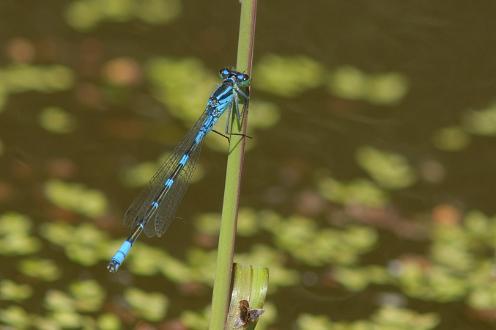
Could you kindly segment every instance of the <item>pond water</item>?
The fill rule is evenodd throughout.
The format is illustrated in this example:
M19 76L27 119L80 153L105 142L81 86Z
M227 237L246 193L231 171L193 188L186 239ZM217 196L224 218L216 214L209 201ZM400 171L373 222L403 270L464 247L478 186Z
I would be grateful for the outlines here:
M494 201L496 146L495 4L490 1L449 3L380 1L259 1L256 32L248 142L243 175L236 255L236 261L269 267L269 294L257 329L493 329L496 323L496 219ZM219 82L218 69L235 65L239 16L239 1L121 0L32 1L2 1L0 11L0 264L0 329L207 329L215 263L217 238L224 187L227 141L212 133L207 139L190 187L168 232L161 239L141 237L118 274L108 274L105 264L127 233L120 221L125 210L203 111L208 96Z

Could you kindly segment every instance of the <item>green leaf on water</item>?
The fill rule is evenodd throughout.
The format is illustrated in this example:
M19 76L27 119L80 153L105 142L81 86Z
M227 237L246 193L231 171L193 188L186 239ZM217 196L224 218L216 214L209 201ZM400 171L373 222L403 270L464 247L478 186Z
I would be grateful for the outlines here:
M492 310L496 309L496 282L493 281L489 281L485 283L480 283L474 290L470 292L468 299L468 303L472 308L480 310Z
M50 132L58 134L64 134L69 133L73 131L76 125L75 119L68 113L61 108L57 107L49 107L43 109L39 116L40 125L45 129Z
M57 264L49 259L36 259L35 258L22 260L19 264L19 269L23 274L46 281L54 281L60 278L61 272Z
M158 157L157 161L153 162L143 162L133 166L127 168L122 171L120 176L122 181L126 186L131 187L140 187L144 186L148 184L152 177L169 158L171 156L171 152L166 152ZM194 172L191 177L189 182L192 183L199 181L203 176L204 172L201 164L197 164Z
M211 308L209 305L204 310L196 312L190 311L183 311L180 317L181 323L185 325L187 329L194 330L204 330L208 325L209 319L209 315Z
M104 194L97 190L88 188L81 184L65 182L58 180L49 180L45 185L45 195L50 201L59 207L73 211L89 217L95 217L102 216L107 211L107 200Z
M366 100L373 104L384 105L393 105L401 101L408 91L408 83L406 78L402 74L396 73L383 73L371 76L368 81L367 84Z
M32 226L31 220L26 216L18 213L12 212L1 214L0 219L0 235L19 234L27 234L30 230Z
M103 330L119 330L123 328L120 319L116 316L115 315L106 313L99 316L97 322L97 328Z
M92 280L86 280L84 281L76 282L70 285L70 292L74 299L74 305L77 310L85 312L95 312L100 310L105 298L105 293L101 286L96 281Z
M372 319L377 326L386 329L409 329L428 330L433 329L440 323L440 319L435 313L428 313L422 314L411 311L407 309L400 308L389 306L385 306L375 313Z
M181 0L142 0L135 3L135 8L136 10L135 15L142 20L150 24L163 24L173 20L180 14L181 10Z
M51 242L60 246L64 246L65 244L70 243L73 239L74 228L70 225L65 223L45 223L41 225L40 233L42 237Z
M72 70L62 65L37 66L21 64L17 64L0 69L0 85L4 86L5 90L9 93L17 93L29 91L46 92L52 92L68 90L73 86L74 78Z
M309 89L315 88L322 84L325 70L317 61L305 56L282 56L271 54L263 57L255 66L253 86L258 89L281 96L288 97L296 96Z
M220 225L220 213L203 213L195 219L194 224L198 232L209 235L217 235L219 231Z
M235 260L237 263L250 264L255 264L262 267L266 267L270 269L270 291L275 291L282 286L291 286L298 282L299 276L297 271L288 268L284 265L286 258L282 253L272 248L262 245L254 245L249 253L235 254Z
M455 126L450 127L445 127L438 130L435 134L433 138L434 145L439 149L445 151L458 151L462 150L467 147L470 142L470 137L462 128Z
M60 328L65 329L76 329L84 327L85 320L83 316L74 311L66 310L62 310L60 311L56 311L51 314L51 318L57 323Z
M75 310L74 305L74 301L69 295L64 292L57 290L51 289L46 292L44 302L44 307L51 311L62 311L71 312Z
M414 184L416 180L416 174L404 156L396 153L383 151L372 147L366 146L358 149L356 153L356 157L359 165L379 184L384 187L390 189L400 189L408 187Z
M0 309L0 324L4 324L8 326L12 327L12 329L28 329L31 325L30 321L30 317L27 313L22 307L18 306L11 306Z
M387 194L371 181L364 179L355 179L350 182L341 182L335 179L327 177L319 179L318 186L320 194L325 198L333 202L348 205L360 205L372 207L382 207L386 205L388 201L388 197Z
M338 68L330 75L328 83L328 87L331 92L335 95L344 98L354 100L359 100L365 97L367 89L367 76L356 68L349 66L343 66Z
M140 20L149 24L163 24L171 21L178 17L181 11L181 2L178 0L108 0L104 1L92 0L78 0L70 3L67 8L65 14L66 22L72 27L78 30L85 31L93 29L99 24L106 21L111 22L127 22L133 20Z
M217 81L214 77L199 60L190 58L184 59L156 58L147 62L145 72L152 85L155 97L167 106L172 114L186 122L189 127L195 121L196 121L200 114L199 109L203 109L205 105L204 103L210 94Z
M28 235L32 225L29 218L21 214L10 212L11 213L6 213L0 216L0 245L3 247L0 250L0 255L27 255L36 252L41 248L41 244L39 240Z
M125 291L124 296L127 302L133 309L136 313L145 319L151 321L157 321L161 320L165 317L168 307L169 303L167 297L160 293L147 293L138 289L130 288Z
M296 328L299 330L324 330L333 329L331 322L327 317L323 315L318 315L303 314L297 317L297 324Z
M401 101L408 91L408 84L407 80L402 74L396 73L367 74L356 68L351 66L343 66L337 68L334 72L330 74L328 82L328 88L333 94L346 99L367 101L373 104L382 105L393 105Z
M486 107L486 108L478 110L472 110L466 113L463 119L463 127L470 133L478 135L487 136L492 136L496 135L496 102L494 102Z
M0 300L21 301L31 297L32 293L32 290L30 286L23 284L18 284L10 280L0 280Z

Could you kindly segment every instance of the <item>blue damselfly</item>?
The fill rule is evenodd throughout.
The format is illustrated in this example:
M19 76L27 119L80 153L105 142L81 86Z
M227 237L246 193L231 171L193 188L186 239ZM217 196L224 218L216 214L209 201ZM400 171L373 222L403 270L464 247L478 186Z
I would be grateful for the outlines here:
M205 110L200 118L182 141L175 149L171 157L160 167L147 186L133 202L124 215L124 223L130 228L131 233L111 259L107 267L110 272L116 272L129 252L133 244L142 232L150 237L162 235L171 223L178 205L186 190L190 177L194 170L200 151L202 142L207 133L211 131L221 116L227 111L230 115L226 122L228 126L236 121L239 123L243 115L239 110L239 98L246 104L248 100L248 88L250 80L247 74L224 68L220 72L222 82L209 97Z

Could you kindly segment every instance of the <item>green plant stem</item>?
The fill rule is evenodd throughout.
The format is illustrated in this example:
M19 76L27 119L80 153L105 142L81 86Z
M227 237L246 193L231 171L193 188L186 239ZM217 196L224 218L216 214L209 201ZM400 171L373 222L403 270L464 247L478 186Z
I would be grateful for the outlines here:
M241 178L245 145L245 138L241 135L231 135L230 140L227 164L224 196L217 256L215 277L212 301L212 309L209 330L219 330L224 329L229 303L231 281L237 220ZM256 0L241 0L241 11L239 37L238 42L237 65L236 69L241 72L245 72L251 75L256 15ZM232 124L232 133L241 134L246 134L247 118L247 107L246 105L241 127Z

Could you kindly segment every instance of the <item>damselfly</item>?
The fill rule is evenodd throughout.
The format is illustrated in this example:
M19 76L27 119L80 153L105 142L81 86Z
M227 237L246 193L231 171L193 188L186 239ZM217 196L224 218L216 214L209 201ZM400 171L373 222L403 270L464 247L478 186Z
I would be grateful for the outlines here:
M133 244L142 232L151 237L156 235L160 237L167 229L173 220L176 209L186 190L187 185L198 158L202 141L208 132L212 131L213 127L222 115L227 111L230 115L227 120L228 126L236 121L240 123L242 116L239 109L239 98L246 104L248 100L248 88L250 80L247 74L224 68L220 72L222 82L209 97L205 110L200 118L182 141L175 149L171 157L160 167L147 186L133 202L124 215L124 223L130 228L131 233L111 259L107 267L110 272L116 272L129 252Z

